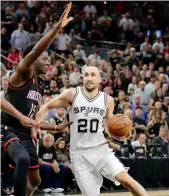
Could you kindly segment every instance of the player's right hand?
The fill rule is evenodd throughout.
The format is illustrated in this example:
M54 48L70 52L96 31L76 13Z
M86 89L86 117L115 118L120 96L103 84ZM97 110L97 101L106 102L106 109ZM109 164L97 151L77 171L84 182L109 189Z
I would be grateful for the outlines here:
M21 123L23 126L31 128L36 127L38 126L37 122L30 118L26 116L22 115L20 119L19 119Z

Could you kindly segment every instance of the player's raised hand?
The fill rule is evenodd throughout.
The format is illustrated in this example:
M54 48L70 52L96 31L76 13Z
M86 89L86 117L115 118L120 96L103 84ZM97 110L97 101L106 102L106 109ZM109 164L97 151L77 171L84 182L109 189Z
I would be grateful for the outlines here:
M37 127L37 122L30 118L26 116L22 115L19 120L20 120L21 124L26 127L33 128L33 127Z
M73 17L69 17L68 19L68 15L70 11L72 6L72 2L71 2L68 4L67 5L64 11L64 12L60 18L59 22L58 23L60 27L60 28L64 28L71 20L72 22Z

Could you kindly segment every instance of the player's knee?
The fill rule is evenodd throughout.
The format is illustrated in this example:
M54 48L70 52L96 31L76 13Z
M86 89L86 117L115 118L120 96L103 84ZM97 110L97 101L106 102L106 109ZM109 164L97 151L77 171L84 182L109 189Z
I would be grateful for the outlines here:
M31 188L35 188L39 186L41 184L41 180L40 176L36 176L38 177L31 179L29 183L30 183Z
M130 184L129 175L125 172L120 172L120 173L115 176L117 177L115 177L117 181L123 185L124 187L129 188L130 188Z
M30 163L30 159L29 156L26 156L22 155L18 157L17 164L19 168L21 166L23 169L23 166L27 168L29 168Z

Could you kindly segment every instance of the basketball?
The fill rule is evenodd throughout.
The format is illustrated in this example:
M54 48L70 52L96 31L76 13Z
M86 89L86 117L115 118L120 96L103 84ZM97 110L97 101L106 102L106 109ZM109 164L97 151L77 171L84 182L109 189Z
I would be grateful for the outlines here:
M112 136L119 137L128 137L128 136L132 130L132 123L130 119L125 115L121 114L116 114L118 115L113 115L109 122L108 123L108 128L109 132Z

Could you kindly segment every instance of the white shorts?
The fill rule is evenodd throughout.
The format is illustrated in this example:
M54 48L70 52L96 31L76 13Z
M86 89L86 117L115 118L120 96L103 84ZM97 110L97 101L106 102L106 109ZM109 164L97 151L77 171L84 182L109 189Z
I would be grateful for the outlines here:
M119 173L126 170L122 163L116 158L113 152L109 147L107 143L98 147L87 150L82 150L75 153L70 153L71 157L71 165L72 171L74 174L78 185L81 191L83 196L98 196L100 193L100 189L102 185L103 181L102 175L106 178L112 181L117 185L121 184L115 180L115 176Z

